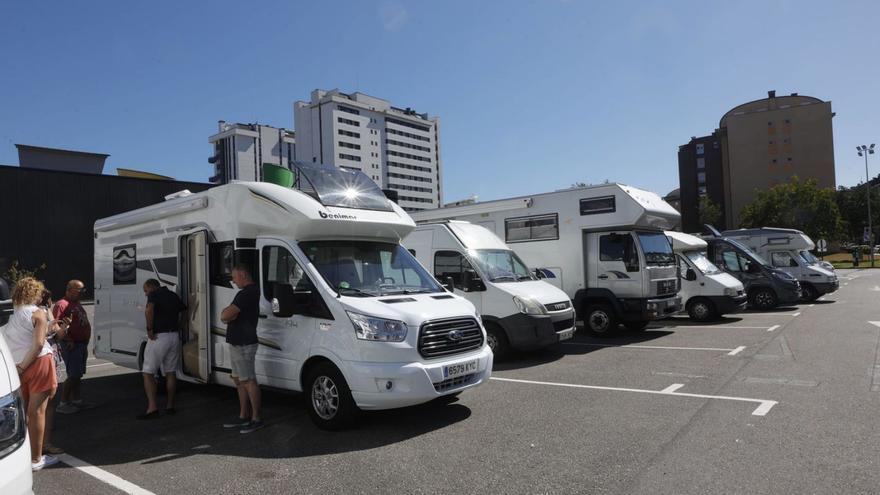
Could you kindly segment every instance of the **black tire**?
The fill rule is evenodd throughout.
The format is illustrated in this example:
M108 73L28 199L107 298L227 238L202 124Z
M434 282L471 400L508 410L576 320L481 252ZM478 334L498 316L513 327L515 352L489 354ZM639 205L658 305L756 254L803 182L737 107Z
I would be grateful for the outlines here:
M751 295L751 302L754 307L761 310L767 310L775 308L778 304L778 298L776 294L772 289L764 287L756 289Z
M701 322L710 321L717 318L717 313L713 303L707 299L697 298L688 302L687 307L687 311L691 319Z
M624 325L629 331L634 332L644 331L650 322L648 321L633 321L629 322L625 322Z
M820 296L816 288L811 284L807 283L801 285L801 300L809 302L816 300Z
M493 324L489 324L485 326L487 335L487 343L492 351L496 360L500 360L508 356L510 352L510 346L509 341L503 329Z
M303 387L303 391L306 408L312 421L321 429L334 431L349 428L355 421L360 411L352 397L350 389L341 372L331 362L320 362L310 369Z
M603 304L593 304L587 306L584 312L584 324L586 329L591 335L603 337L614 334L618 329L618 321L617 316L614 311L610 306Z

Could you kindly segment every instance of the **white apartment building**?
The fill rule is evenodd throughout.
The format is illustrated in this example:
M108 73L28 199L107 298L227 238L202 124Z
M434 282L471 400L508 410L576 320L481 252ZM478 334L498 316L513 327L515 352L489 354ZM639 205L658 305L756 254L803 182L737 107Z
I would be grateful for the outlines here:
M257 124L228 123L221 120L218 124L218 133L208 137L209 142L214 146L215 174L209 181L220 184L233 180L262 181L262 164L269 163L290 169L290 163L295 160L295 137L294 132L281 128Z
M439 141L439 118L395 107L387 101L360 93L348 94L335 90L313 90L310 102L297 101L294 106L294 126L296 134L295 160L330 164L345 168L361 170L384 189L397 191L399 205L407 211L417 211L436 208L442 206L441 173L441 161Z

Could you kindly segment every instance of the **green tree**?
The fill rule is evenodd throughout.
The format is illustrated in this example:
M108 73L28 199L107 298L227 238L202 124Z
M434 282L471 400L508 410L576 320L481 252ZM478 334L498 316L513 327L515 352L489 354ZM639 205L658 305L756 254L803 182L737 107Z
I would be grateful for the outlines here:
M849 188L841 186L836 190L836 201L843 220L843 230L842 239L853 242L862 243L864 229L867 225L867 200L864 182ZM880 193L877 189L877 184L880 180L879 176L871 181L874 185L871 189L872 226L874 227L875 235L880 228Z
M722 214L721 208L714 202L706 196L702 196L699 201L698 208L699 222L700 226L707 224L718 227Z
M803 231L814 239L824 238L829 239L838 239L843 232L844 226L834 190L830 188L819 188L813 179L802 182L795 175L789 183L781 184L759 193L753 202L747 205L741 212L741 228L765 227L777 227L798 229Z

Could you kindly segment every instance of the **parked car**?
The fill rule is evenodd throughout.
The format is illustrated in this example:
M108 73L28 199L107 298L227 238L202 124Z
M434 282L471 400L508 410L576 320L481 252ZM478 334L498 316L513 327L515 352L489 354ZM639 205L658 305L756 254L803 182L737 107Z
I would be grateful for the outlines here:
M32 494L32 476L31 453L26 426L26 414L20 391L20 383L11 352L5 342L2 332L0 332L0 495L15 495Z

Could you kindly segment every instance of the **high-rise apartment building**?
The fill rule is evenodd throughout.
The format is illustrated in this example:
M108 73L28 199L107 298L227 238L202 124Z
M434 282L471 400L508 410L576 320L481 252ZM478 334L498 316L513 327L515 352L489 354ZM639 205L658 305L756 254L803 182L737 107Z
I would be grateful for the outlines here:
M819 187L832 188L836 185L833 144L832 119L834 115L830 102L795 93L777 97L774 91L769 91L768 97L740 105L730 110L721 118L719 126L711 135L692 139L688 144L680 146L678 155L683 229L687 231L700 231L698 205L702 196L706 196L720 207L723 213L721 228L739 228L742 209L756 198L757 193L790 181L794 175L802 180L815 179Z
M383 188L397 191L399 205L409 212L437 208L442 205L441 175L441 160L439 142L439 119L413 110L394 107L387 101L360 93L347 94L334 89L330 91L320 90L313 91L309 102L297 101L294 107L294 126L296 130L296 161L327 163L345 168L360 170Z
M231 180L262 181L262 165L268 163L290 169L290 163L294 161L296 144L294 132L265 125L253 124L228 123L224 121L218 121L218 134L211 135L208 140L214 147L214 155L215 175L208 180L213 183L223 184Z

